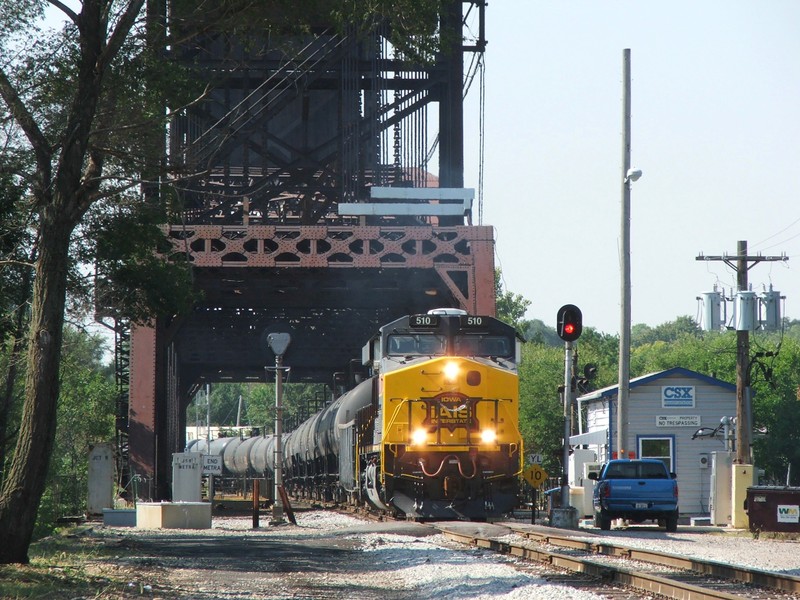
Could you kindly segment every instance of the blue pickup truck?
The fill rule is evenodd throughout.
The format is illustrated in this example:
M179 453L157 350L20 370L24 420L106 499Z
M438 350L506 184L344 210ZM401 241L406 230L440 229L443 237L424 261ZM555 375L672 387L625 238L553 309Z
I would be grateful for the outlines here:
M648 520L655 520L669 532L677 531L678 514L678 487L675 474L669 472L662 461L654 459L620 459L610 461L603 466L599 473L590 473L589 477L596 482L593 495L594 521L596 526L603 530L609 530L614 519L625 519L637 523Z

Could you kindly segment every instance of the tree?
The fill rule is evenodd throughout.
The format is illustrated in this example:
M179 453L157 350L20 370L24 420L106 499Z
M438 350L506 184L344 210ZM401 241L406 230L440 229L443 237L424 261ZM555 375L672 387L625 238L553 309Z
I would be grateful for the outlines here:
M105 90L105 82L140 13L144 0L128 0L109 16L106 10L112 7L102 0L84 0L80 14L58 3L77 28L78 47L74 65L74 93L55 132L46 129L33 101L25 102L25 83L16 76L25 70L10 73L5 65L0 70L0 92L10 115L27 141L35 163L31 176L31 206L38 218L38 252L35 260L24 401L19 433L12 462L0 494L0 526L6 542L0 548L0 563L26 562L39 502L43 492L54 442L66 295L70 239L74 230L92 204L102 198L104 157L98 144L103 136L99 126L110 125L111 115L98 119L98 112ZM24 25L42 8L39 2L21 3L15 10L10 2L3 2L3 15L14 13Z
M524 331L527 327L527 323L524 319L525 314L531 302L519 294L515 294L509 291L504 291L502 280L502 271L499 269L495 269L495 286L496 312L497 318L513 326L519 331Z
M776 333L767 335L760 334L754 335L750 369L753 403L753 417L755 434L753 439L755 464L759 467L765 469L767 480L777 484L800 485L800 342L796 339Z
M8 351L4 355L5 362L0 363L0 372L4 375L0 384L0 475L4 472L8 445L14 437L8 429L12 410L19 399L17 380L24 346L25 329L29 313L27 309L32 283L30 264L35 245L27 223L29 216L23 209L23 190L14 174L19 168L21 157L5 152L0 159L0 234L0 349Z
M89 335L84 331L67 326L65 330L61 371L61 390L57 412L59 425L56 432L53 455L50 465L46 488L41 504L37 521L37 535L52 531L53 523L60 516L82 514L86 511L88 482L88 454L92 445L113 440L115 423L114 410L117 392L112 374L103 365L103 340L98 336Z
M656 341L673 341L678 339L681 335L699 336L700 332L697 322L690 317L687 316L677 317L675 321L667 322L652 328L644 324L637 324L632 327L631 334L631 345L634 346Z
M266 30L275 14L307 24L323 10L337 19L370 24L386 15L395 24L392 29L398 40L421 40L420 49L430 40L436 48L436 31L429 18L441 7L437 0L422 3L409 0L371 4L345 3L341 7L315 2L309 7L287 0L259 3L230 0L209 4L174 0L172 8L184 21L165 27L165 15L143 13L144 0L82 0L79 12L59 0L0 0L0 96L7 107L0 120L7 124L2 145L15 148L29 161L18 175L28 193L23 211L34 215L37 240L27 342L25 390L16 446L8 473L0 490L0 528L5 542L0 548L0 563L27 562L37 510L43 492L55 438L60 383L59 378L68 281L71 266L70 243L92 209L139 185L141 172L154 176L153 168L160 163L167 89L179 91L182 85L167 86L161 50L179 41L166 39L169 31L186 37L212 29L244 27ZM66 28L50 36L42 36L36 27L48 4L60 10L67 20ZM147 6L157 11L162 4L153 2ZM395 12L400 4L407 12Z
M520 431L523 437L527 452L541 454L543 458L543 467L555 473L560 462L564 426L563 407L558 390L564 379L564 353L563 348L528 342L523 348L521 365L519 366L520 380Z

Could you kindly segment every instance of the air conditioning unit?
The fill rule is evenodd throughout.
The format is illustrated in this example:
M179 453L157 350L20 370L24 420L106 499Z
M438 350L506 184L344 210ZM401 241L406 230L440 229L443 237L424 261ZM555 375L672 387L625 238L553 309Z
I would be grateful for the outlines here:
M584 463L583 468L583 476L585 480L589 477L589 473L595 472L598 476L602 468L602 463Z

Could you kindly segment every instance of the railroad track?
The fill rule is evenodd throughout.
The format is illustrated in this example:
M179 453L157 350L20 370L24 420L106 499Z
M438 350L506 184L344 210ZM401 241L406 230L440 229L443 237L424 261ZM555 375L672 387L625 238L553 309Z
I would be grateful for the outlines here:
M577 582L582 588L587 588L585 577L593 578L600 587L606 588L618 586L644 591L657 597L683 600L774 599L800 598L800 578L796 577L653 551L631 548L609 543L593 543L575 539L570 536L516 529L515 535L498 538L481 537L449 529L446 525L439 525L440 531L451 540L528 560L546 564L582 576Z

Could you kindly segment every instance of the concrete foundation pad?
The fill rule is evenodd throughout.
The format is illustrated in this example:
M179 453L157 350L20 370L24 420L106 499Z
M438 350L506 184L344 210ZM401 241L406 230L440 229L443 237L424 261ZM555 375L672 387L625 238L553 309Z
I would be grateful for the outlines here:
M179 502L143 503L139 502L136 508L136 527L148 529L211 529L211 504L203 502Z

